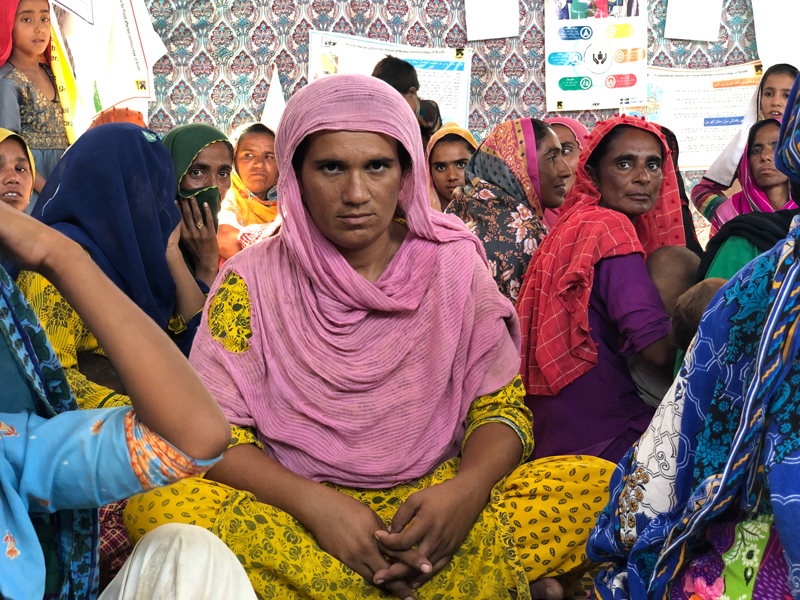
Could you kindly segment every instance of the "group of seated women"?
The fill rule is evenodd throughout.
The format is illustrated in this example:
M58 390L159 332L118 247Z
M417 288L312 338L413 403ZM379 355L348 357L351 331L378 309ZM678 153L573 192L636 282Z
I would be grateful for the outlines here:
M291 97L276 135L259 124L245 127L231 140L203 123L177 127L162 139L136 124L105 124L81 135L48 177L31 218L21 213L33 188L34 161L20 135L0 131L0 249L8 261L0 274L0 367L0 469L3 540L0 596L11 599L55 597L150 598L562 598L590 568L605 563L594 585L599 598L796 597L800 555L792 512L797 452L796 357L797 228L776 212L772 246L732 219L712 264L741 236L756 249L715 295L695 285L700 259L688 249L680 179L667 130L641 119L619 116L597 124L591 135L578 121L518 119L500 124L480 145L468 132L448 123L423 148L419 122L403 96L378 78L341 74L313 82ZM753 134L747 155L754 177L774 169L800 179L795 105L790 101L780 141L769 119ZM676 328L688 333L687 354L674 383ZM697 337L683 321L698 321Z

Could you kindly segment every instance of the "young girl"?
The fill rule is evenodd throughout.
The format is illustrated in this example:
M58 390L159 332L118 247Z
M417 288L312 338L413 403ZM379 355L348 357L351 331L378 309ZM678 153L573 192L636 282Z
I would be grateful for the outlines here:
M24 137L30 146L37 168L34 184L34 191L26 212L31 212L48 177L70 143L68 135L69 115L63 110L59 95L63 85L54 75L51 42L50 8L47 0L7 0L0 9L0 126Z

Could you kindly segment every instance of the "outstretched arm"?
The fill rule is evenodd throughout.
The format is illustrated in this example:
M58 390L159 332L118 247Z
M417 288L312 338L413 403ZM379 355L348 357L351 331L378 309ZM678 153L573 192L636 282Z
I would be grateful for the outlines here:
M95 335L122 379L133 406L141 422L187 455L203 460L218 456L226 447L230 436L227 420L195 371L167 335L107 278L80 246L56 231L0 202L0 250L22 268L40 272L52 282Z

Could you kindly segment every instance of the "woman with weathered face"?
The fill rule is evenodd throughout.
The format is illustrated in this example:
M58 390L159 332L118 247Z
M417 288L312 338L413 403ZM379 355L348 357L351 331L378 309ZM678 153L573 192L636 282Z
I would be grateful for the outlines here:
M715 200L716 205L712 222L712 233L716 233L726 223L738 215L754 212L774 212L779 210L799 208L792 197L788 178L775 167L774 154L780 130L780 122L774 119L765 119L755 124L750 130L742 159L738 167L737 176L742 191L733 194L729 199L721 190Z
M211 286L218 272L220 252L217 240L218 220L222 200L231 188L231 176L233 169L233 147L224 133L209 125L202 123L192 123L175 127L163 139L163 144L171 154L178 185L176 200L182 216L180 249L192 274L207 287Z
M22 137L8 130L0 128L0 201L20 211L25 211L34 188L35 163L32 155L26 143Z
M533 455L537 458L577 453L618 461L647 426L654 412L638 395L626 361L635 353L651 364L670 372L675 359L669 340L670 322L659 293L649 275L644 258L659 247L684 244L677 184L669 150L659 128L640 119L620 117L600 123L590 137L580 159L576 184L558 222L534 255L516 309L523 325L522 372L529 395L526 400L534 415L534 429L537 442Z
M227 261L209 298L208 313L191 360L234 425L235 444L205 479L133 499L125 511L129 530L135 538L162 524L187 518L215 532L241 557L260 596L286 598L302 588L310 598L325 598L338 589L350 597L453 598L563 597L558 579L586 569L582 548L597 509L605 502L605 460L565 456L540 463L524 463L531 449L531 424L518 375L518 326L512 304L498 292L477 239L456 218L431 210L426 166L416 120L400 94L376 78L342 74L311 82L289 101L277 135L281 232ZM554 490L547 499L531 496L532 476ZM554 537L558 514L574 515ZM527 512L535 507L540 518L532 521Z
M221 258L226 260L238 252L248 244L240 237L244 231L259 232L266 230L271 234L278 221L277 201L270 194L277 182L278 172L275 151L275 133L261 123L250 123L242 126L233 133L235 170L231 175L231 187L223 201L219 216L219 228L217 236Z
M610 563L594 583L600 597L639 600L687 600L697 597L764 599L798 597L800 583L794 575L800 567L800 538L798 531L796 499L800 480L797 431L800 342L796 327L800 281L798 257L800 222L796 217L784 239L740 269L710 302L674 384L647 430L619 464L614 476L612 497L590 538L589 551L593 559ZM800 180L797 86L786 109L788 122L773 154L779 171L796 182ZM729 233L729 241L745 230L742 226L731 232L736 221L749 221L751 232L779 214L753 212L731 220L720 233Z
M566 193L569 193L575 181L581 149L585 146L589 132L585 125L577 120L566 117L551 117L544 120L555 132L561 145L563 158L571 170L571 174L566 183ZM560 208L545 208L543 220L548 229L552 229L560 213Z

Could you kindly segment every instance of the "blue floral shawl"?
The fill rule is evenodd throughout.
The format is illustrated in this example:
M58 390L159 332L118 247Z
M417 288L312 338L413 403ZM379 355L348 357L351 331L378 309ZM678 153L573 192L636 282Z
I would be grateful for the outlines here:
M592 560L614 563L595 580L595 592L600 600L650 600L667 598L670 583L692 555L693 547L710 523L772 513L786 559L794 598L800 599L800 461L800 318L800 266L797 242L800 218L795 218L788 238L750 263L717 293L708 309L677 378L645 434L619 464L611 482L611 498L588 542L587 553Z

